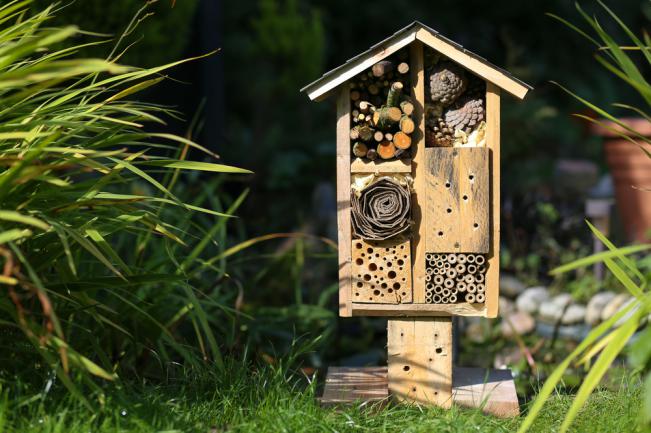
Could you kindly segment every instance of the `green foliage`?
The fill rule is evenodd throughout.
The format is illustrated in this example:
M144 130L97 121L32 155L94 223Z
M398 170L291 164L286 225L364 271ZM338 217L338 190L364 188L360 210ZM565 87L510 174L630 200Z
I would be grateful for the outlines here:
M199 0L182 0L178 1L166 0L112 0L108 2L99 0L58 1L56 13L51 22L54 26L74 24L84 31L106 35L112 39L122 35L129 22L144 7L148 16L144 19L126 35L123 47L133 43L120 61L143 67L150 67L173 61L181 56L188 43L192 28L192 22ZM79 50L79 55L85 57L104 57L107 51L104 46L88 46ZM40 11L52 4L54 0L33 0L32 11ZM82 40L84 35L78 35Z
M120 373L155 374L154 362L142 362L155 354L158 364L172 361L169 350L192 364L198 360L193 347L218 367L224 365L216 332L227 326L205 310L226 311L223 294L200 291L192 276L208 272L224 275L223 269L206 267L197 259L211 250L219 238L225 239L224 224L242 202L224 203L210 191L179 198L181 172L251 173L245 170L216 163L186 160L188 149L194 149L212 160L216 156L190 139L170 134L148 132L144 124L163 123L162 117L172 113L162 107L129 99L161 80L162 74L182 61L145 70L118 64L111 60L79 59L74 55L79 47L68 43L80 31L75 27L46 27L53 8L29 15L29 1L12 1L0 7L0 204L0 254L3 263L2 284L6 291L1 298L0 381L19 376L38 382L48 375L55 375L75 396L88 404L77 385L76 377L97 390L91 376L114 381ZM186 254L194 259L181 261Z

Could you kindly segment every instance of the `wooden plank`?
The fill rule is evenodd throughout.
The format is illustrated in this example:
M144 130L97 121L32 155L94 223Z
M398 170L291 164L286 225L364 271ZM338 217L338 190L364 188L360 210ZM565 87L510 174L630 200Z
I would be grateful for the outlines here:
M460 158L458 170L459 193L460 197L459 203L460 209L457 221L458 225L458 233L461 252L474 253L488 253L490 248L490 207L489 195L490 191L489 150L481 147L458 148Z
M399 401L432 404L449 409L452 403L452 323L450 317L433 317L429 318L392 319L388 320L388 382L389 394Z
M448 316L465 316L486 317L486 309L485 304L472 304L463 302L454 304L431 304L419 303L394 305L390 304L372 304L358 303L354 302L352 305L352 316L372 316L395 317L425 317Z
M382 173L411 173L411 159L407 159L387 161L373 161L356 158L351 162L351 173L355 174L362 173L373 173L377 174Z
M486 282L486 317L493 318L498 316L499 293L500 217L500 100L500 88L493 84L487 82L486 105L487 126L486 135L487 146L490 150L489 169L492 179L490 193L491 213L490 217L491 231L491 241Z
M388 304L412 303L411 265L410 254L410 240L365 241L360 239L352 239L352 299L355 302Z
M453 397L454 403L460 406L470 408L477 408L484 404L483 412L502 418L519 417L519 404L514 381L510 370L489 370L477 368L464 368L456 367L454 371L454 386Z
M499 70L460 50L426 29L421 28L417 31L416 38L447 57L463 66L474 74L481 77L491 84L495 86L503 89L519 99L523 99L527 93L529 89L513 79Z
M341 87L337 101L337 149L336 154L337 200L338 248L339 278L339 316L348 317L352 316L351 307L351 216L350 191L351 180L350 167L350 100L349 89L345 86Z
M375 403L388 401L387 371L385 367L369 367L361 368L339 367L329 367L327 372L323 395L320 399L320 403L325 406L335 406L343 404L349 404L357 402Z
M482 408L483 413L504 418L515 417L519 415L519 405L514 382L510 370L453 367L453 401L456 405L467 408ZM388 395L387 367L358 367L354 368L338 367L329 367L327 374L323 396L319 401L324 405L343 405L386 402Z
M340 70L323 79L316 82L309 86L305 89L310 99L319 101L328 97L331 91L341 84L346 82L358 74L407 45L416 39L416 31L415 29L393 39L389 39L385 45L379 46L364 56L349 62Z
M460 252L460 222L459 201L460 197L458 159L459 161L459 153L457 149L449 148L425 148L427 169L426 173L426 212L425 225L427 229L425 233L426 252Z
M413 118L416 124L416 128L412 135L412 176L414 181L413 185L416 193L412 195L412 217L414 222L412 239L413 293L415 303L425 303L425 259L426 247L425 242L427 229L424 217L424 210L427 185L426 169L424 106L425 106L424 61L423 43L416 41L410 45L410 56L411 90L414 109Z

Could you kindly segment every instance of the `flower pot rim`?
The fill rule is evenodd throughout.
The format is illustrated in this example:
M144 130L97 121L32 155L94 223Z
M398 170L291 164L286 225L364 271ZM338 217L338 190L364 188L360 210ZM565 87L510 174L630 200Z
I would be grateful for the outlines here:
M613 121L601 118L602 119L597 119L602 122L607 126L614 129L614 132L599 124L591 122L590 129L593 134L605 137L616 137L621 138L615 131L625 131L623 128ZM621 118L620 121L626 124L640 134L646 137L651 137L651 122L641 117L637 118Z

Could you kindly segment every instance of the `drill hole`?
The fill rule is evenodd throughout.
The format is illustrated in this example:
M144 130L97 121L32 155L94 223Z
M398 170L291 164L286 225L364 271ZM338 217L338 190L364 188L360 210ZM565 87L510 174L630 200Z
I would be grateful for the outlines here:
M464 195L463 198L464 201L467 201L468 200L468 196L466 195Z
M451 208L447 208L446 212L448 213L452 213L452 209Z
M410 370L410 366L406 365L403 367L403 369L405 372Z
M358 265L362 265L363 263L363 259L359 258L357 259L356 260L356 264Z
M440 347L437 347L439 348L435 348L437 349L435 350L437 354L441 354L443 351L444 350Z
M367 280L367 282L371 280L371 275L367 274L365 274L364 277L363 277L366 282Z
M442 232L444 231L439 231L438 234L439 237L442 237L444 233Z
M445 187L448 188L452 187L451 186L450 182L449 181L445 183Z
M472 180L470 181L474 180L474 175L472 174L469 175L469 180Z
M377 269L377 265L375 263L371 263L370 265L369 263L369 270L372 271L376 271Z
M356 248L358 249L362 249L363 245L360 243L356 243Z

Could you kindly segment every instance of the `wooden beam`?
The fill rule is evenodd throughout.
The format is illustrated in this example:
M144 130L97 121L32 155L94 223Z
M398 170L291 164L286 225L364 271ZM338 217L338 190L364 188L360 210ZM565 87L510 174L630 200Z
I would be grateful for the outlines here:
M417 31L416 38L429 46L467 69L472 73L481 77L490 83L503 89L519 99L523 99L529 90L528 88L494 67L470 55L432 33L426 29L422 28Z
M458 176L459 188L459 239L461 252L489 254L490 246L490 196L489 153L488 149L479 147L470 147L466 148L459 148L459 172Z
M374 304L360 303L352 302L352 316L373 316L396 317L424 317L449 316L453 315L458 316L473 316L486 317L486 312L485 304L455 303L457 304L402 304L398 305L384 304Z
M487 83L486 104L486 117L487 121L486 138L487 147L491 150L489 172L492 178L492 183L490 193L490 201L492 205L490 219L492 230L491 248L490 248L486 281L486 317L493 318L498 316L499 294L500 237L500 139L500 88L491 83Z
M352 316L351 307L351 247L351 210L350 197L351 185L350 162L351 158L350 137L350 101L349 88L343 85L340 89L337 101L337 140L336 163L337 189L337 206L339 277L339 316L344 317Z
M459 161L459 150L451 148L436 147L425 149L427 170L426 175L426 189L420 194L426 194L426 213L425 224L428 229L425 233L426 253L452 253L461 251L459 232L461 222L460 215Z
M425 127L424 116L425 96L424 55L423 44L415 40L410 46L410 54L411 91L414 108L413 118L416 124L416 128L412 135L412 158L411 171L414 182L413 186L417 194L412 194L412 216L414 223L414 227L412 239L413 291L414 303L425 303L425 297L426 274L425 263L426 246L425 242L427 230L424 215L426 201L425 197L427 188L427 171L425 149Z
M416 30L414 29L394 39L388 39L385 44L379 46L359 58L350 61L331 74L325 79L319 80L303 89L307 92L309 99L318 101L327 97L333 89L346 82L361 72L372 66L379 61L394 53L403 47L414 41L416 37Z
M452 325L450 317L433 317L429 318L392 319L388 320L388 386L390 395L399 401L433 404L448 409L452 403Z
M411 173L411 160L407 159L403 160L375 161L359 158L355 158L351 164L351 170L352 174L371 173L377 174L382 173Z

